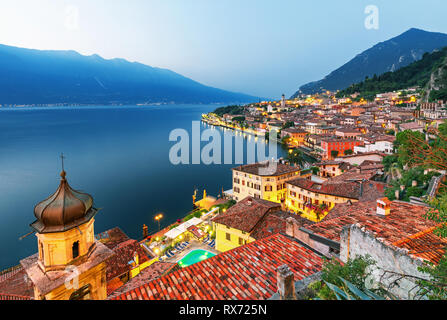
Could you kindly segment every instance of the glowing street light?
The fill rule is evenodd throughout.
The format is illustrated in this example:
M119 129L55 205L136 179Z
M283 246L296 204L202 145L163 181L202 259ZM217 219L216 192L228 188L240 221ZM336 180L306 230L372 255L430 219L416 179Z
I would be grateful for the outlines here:
M158 222L159 232L160 230L160 221L163 217L163 215L164 214L160 213L158 214L153 218Z

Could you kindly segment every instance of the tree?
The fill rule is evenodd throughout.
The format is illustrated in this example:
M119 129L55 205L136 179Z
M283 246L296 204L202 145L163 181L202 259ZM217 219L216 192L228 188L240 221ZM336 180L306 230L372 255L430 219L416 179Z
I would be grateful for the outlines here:
M304 163L303 153L300 149L296 148L292 149L290 149L287 156L288 161L291 163L300 165L302 167Z
M384 166L384 170L387 172L389 171L392 165L396 163L397 165L398 160L398 156L396 155L388 155L390 156L385 156L382 161L382 162Z
M290 137L291 136L288 135L284 136L281 140L281 144L286 145L287 145L290 139Z
M331 287L327 285L328 283L336 286L340 288L346 288L346 285L342 279L345 279L361 290L365 290L368 284L367 282L371 271L371 266L375 265L375 261L370 258L367 254L366 256L358 256L353 259L349 259L344 265L334 258L330 260L326 260L323 264L321 280L323 280L317 284L312 284L313 288L317 290L316 294L318 298L326 300L335 300L337 297ZM381 292L381 290L374 290L377 292Z
M282 126L282 130L285 129L289 128L294 126L294 122L292 121L288 121Z
M431 141L425 141L425 135L405 133L399 139L399 159L412 166L418 166L422 168L431 168L439 170L447 170L447 122L443 122L438 129L430 128L428 132L437 137ZM430 280L419 280L418 283L421 292L431 299L447 299L447 256L445 252L443 257L437 265L427 264L418 269L430 275ZM433 233L443 238L447 238L447 197L446 186L442 183L439 189L439 194L436 198L429 200L430 208L424 217L435 222L438 224Z
M348 149L344 151L344 155L352 155L353 154L353 150L349 149Z
M386 129L385 134L393 136L395 135L395 131L392 129L388 130L387 131Z
M398 162L403 166L405 164L412 166L416 165L421 162L422 159L420 157L424 151L429 145L426 145L425 136L423 133L415 131L405 130L406 131L400 132L396 135L396 139L393 146L397 149L398 158ZM416 149L415 143L421 143Z
M340 151L334 150L331 151L331 156L332 158L336 158L338 156L339 152Z

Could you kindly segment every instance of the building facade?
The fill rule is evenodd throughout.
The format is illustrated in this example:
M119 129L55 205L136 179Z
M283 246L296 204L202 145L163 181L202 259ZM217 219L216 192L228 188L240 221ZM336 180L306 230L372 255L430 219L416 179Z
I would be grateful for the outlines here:
M291 179L298 177L301 171L299 167L295 167L279 162L274 162L270 161L266 162L243 165L232 169L233 175L233 196L234 200L239 201L249 196L253 197L257 199L262 199L278 203L286 197L286 182Z

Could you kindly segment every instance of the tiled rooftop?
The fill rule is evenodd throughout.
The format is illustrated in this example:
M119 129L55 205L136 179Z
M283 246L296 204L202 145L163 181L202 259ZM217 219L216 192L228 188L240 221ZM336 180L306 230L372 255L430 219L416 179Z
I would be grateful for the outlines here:
M407 249L409 254L418 257L435 264L439 263L439 262L445 253L447 246L447 238L442 238L434 234L433 232L435 228L433 227L421 232L416 234L412 236L393 243L394 246L402 248Z
M25 270L23 268L19 268L19 269L6 277L0 283L0 300L10 300L6 298L11 295L11 299L17 298L18 300L21 296L24 299L30 299L34 298L34 293L33 286L31 280L27 275Z
M305 227L316 234L328 239L339 242L342 229L345 226L357 223L375 233L376 237L380 238L390 245L405 238L408 238L437 224L434 222L426 219L422 216L429 210L426 206L418 205L400 201L392 201L390 205L390 214L386 216L381 216L376 213L377 207L376 201L368 201L366 202L355 202L350 205L346 203L336 205L331 216L318 223ZM343 215L343 211L348 212Z
M358 180L366 177L364 174L359 176L355 174L350 174L348 175L344 174L328 180L322 183L318 183L308 179L300 178L288 181L287 183L315 193L324 194L351 199L364 201L369 200L374 200L383 196L383 194L386 184L378 182L366 180L367 181L345 181L348 180Z
M300 280L321 270L322 258L313 251L305 247L295 240L282 234L276 234L269 237L247 244L184 268L170 273L156 280L129 291L115 298L119 300L156 300L160 299L195 300L212 300L247 299L256 300L269 298L277 291L276 278L276 269L286 263L294 273L295 280Z
M280 210L281 206L280 204L261 199L256 199L252 197L248 196L228 209L227 211L216 216L212 221L221 224L246 232L252 232L254 228L267 212L275 210Z
M107 267L106 272L108 281L129 271L134 267L128 263L134 259L134 253L137 252L138 256L139 264L143 263L149 260L154 257L147 256L147 254L141 247L137 241L133 239L130 239L115 246L112 250L115 255L110 258L107 262Z
M137 288L149 282L159 278L170 271L173 267L178 265L175 263L160 262L156 262L151 265L147 267L143 270L135 277L131 279L125 284L121 284L112 290L109 290L109 283L108 286L108 299L112 299L126 292ZM119 279L118 277L114 279Z

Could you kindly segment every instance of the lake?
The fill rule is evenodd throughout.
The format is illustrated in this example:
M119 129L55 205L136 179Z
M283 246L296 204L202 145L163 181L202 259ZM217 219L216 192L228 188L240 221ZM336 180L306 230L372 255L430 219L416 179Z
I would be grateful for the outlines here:
M176 142L169 141L169 133L178 127L191 133L192 121L199 121L202 113L213 111L217 105L165 105L160 106L119 106L32 108L0 109L0 270L18 264L19 260L37 252L36 237L32 234L22 240L18 238L31 231L29 224L35 220L33 210L35 205L55 192L59 184L61 165L60 153L64 153L67 179L73 189L83 191L93 196L96 207L102 208L96 216L95 229L96 234L117 226L133 238L142 238L142 224L148 225L150 233L159 229L153 218L156 213L163 212L162 227L174 222L192 209L192 193L197 187L199 200L205 187L208 194L216 196L222 191L232 188L231 168L237 164L185 164L173 165L169 160L169 151ZM227 135L244 142L244 148L254 142L254 136L238 134L235 138L233 131L214 128L222 136ZM277 156L284 156L285 152L278 146ZM208 129L208 125L201 123L201 130Z

